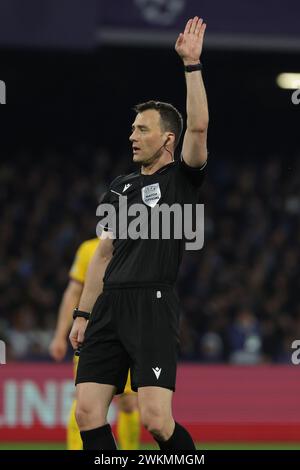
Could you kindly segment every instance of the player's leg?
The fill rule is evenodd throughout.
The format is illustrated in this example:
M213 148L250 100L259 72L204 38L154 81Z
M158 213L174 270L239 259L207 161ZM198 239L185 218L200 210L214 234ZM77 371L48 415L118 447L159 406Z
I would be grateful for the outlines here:
M161 450L190 450L195 448L192 438L184 428L174 421L172 414L172 396L175 389L179 337L178 333L179 325L179 316L180 310L177 296L172 289L166 289L158 290L148 289L140 292L138 299L138 304L140 311L138 333L139 340L132 377L133 389L138 389L138 401L142 422L158 443Z
M130 372L129 371L124 392L119 398L118 403L117 434L120 447L124 450L133 450L139 448L140 426L140 417L138 409L137 393L132 391L131 386Z
M82 442L79 429L76 420L75 416L76 400L73 400L71 408L67 425L67 449L70 450L82 450ZM78 357L74 355L74 361L73 359L74 367L74 377L76 377L76 373L78 364Z
M161 450L195 450L195 446L191 437L187 430L174 421L172 414L172 391L165 388L150 386L138 388L138 400L142 423L151 434L157 442Z
M76 396L77 400L76 413L76 418L85 450L102 450L117 449L111 430L110 426L107 422L107 415L109 406L113 397L117 393L123 393L129 369L129 356L120 342L116 331L113 304L114 295L104 292L99 297L93 309L90 320L85 333L85 338L81 349L76 378Z
M172 391L164 388L148 386L146 387L142 387L138 389L138 400L142 423L148 431L152 434L155 439L166 440L170 438L174 429L174 422L172 414Z
M75 399L72 403L72 404L67 425L67 449L70 450L82 450L83 447L79 429L76 421L75 414L76 405L76 401Z
M80 430L84 450L112 450L117 448L115 442L110 426L107 422L108 409L113 397L116 392L116 387L112 385L88 382L76 384L76 397L77 401L75 414L77 423Z
M118 406L117 430L118 442L122 450L133 450L139 448L140 426L140 417L138 407L137 398L137 394L131 391L126 393L126 391L119 397Z

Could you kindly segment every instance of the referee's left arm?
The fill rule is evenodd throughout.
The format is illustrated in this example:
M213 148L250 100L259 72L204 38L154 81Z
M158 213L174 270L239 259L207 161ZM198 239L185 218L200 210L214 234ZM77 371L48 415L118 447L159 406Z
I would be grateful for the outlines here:
M195 17L187 22L184 32L179 35L175 47L176 51L183 61L185 68L185 73L187 92L187 127L184 138L182 155L186 164L192 167L201 167L207 161L207 132L209 119L208 106L206 94L201 71L200 57L202 51L203 41L206 25L201 18Z

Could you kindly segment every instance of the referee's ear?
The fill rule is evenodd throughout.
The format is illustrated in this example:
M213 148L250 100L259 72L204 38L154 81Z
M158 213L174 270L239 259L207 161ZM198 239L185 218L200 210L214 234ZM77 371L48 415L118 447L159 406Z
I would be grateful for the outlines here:
M172 145L174 149L175 145L175 134L171 133L167 133L169 134L166 137L166 138L164 146L168 145Z

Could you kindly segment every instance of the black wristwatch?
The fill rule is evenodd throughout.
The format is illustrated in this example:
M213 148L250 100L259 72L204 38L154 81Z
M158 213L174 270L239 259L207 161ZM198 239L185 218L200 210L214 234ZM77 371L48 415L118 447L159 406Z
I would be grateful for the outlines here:
M203 70L203 66L200 62L196 64L186 65L184 67L185 72L189 73L192 72L197 71L201 71Z
M89 320L90 316L90 313L83 311L82 311L77 308L75 308L73 312L73 317L74 321L77 317L81 317L87 319L85 320Z

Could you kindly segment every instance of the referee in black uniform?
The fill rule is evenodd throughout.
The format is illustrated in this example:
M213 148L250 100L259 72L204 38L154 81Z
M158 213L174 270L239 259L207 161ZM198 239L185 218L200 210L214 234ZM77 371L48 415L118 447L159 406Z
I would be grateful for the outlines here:
M178 336L179 305L177 297L173 289L182 256L184 240L174 237L168 240L164 239L111 237L109 233L112 227L106 226L99 245L89 267L87 278L79 306L74 312L74 321L69 340L75 349L82 345L76 381L77 404L76 417L81 434L84 449L105 450L117 448L107 418L108 409L114 395L123 392L129 368L131 373L132 389L138 392L138 400L142 423L148 429L162 450L195 449L193 441L187 430L174 421L172 414L172 394L175 389ZM136 115L130 138L133 150L133 160L140 164L140 171L129 175L118 177L110 186L104 202L111 204L118 210L120 196L127 197L128 208L137 203L144 205L149 213L156 204L196 204L199 200L199 189L203 180L207 157L208 106L201 71L200 57L206 25L200 18L195 17L187 22L184 32L179 35L175 47L184 64L187 90L187 127L184 137L181 159L174 161L173 155L182 131L182 117L171 104L152 101L135 106Z

